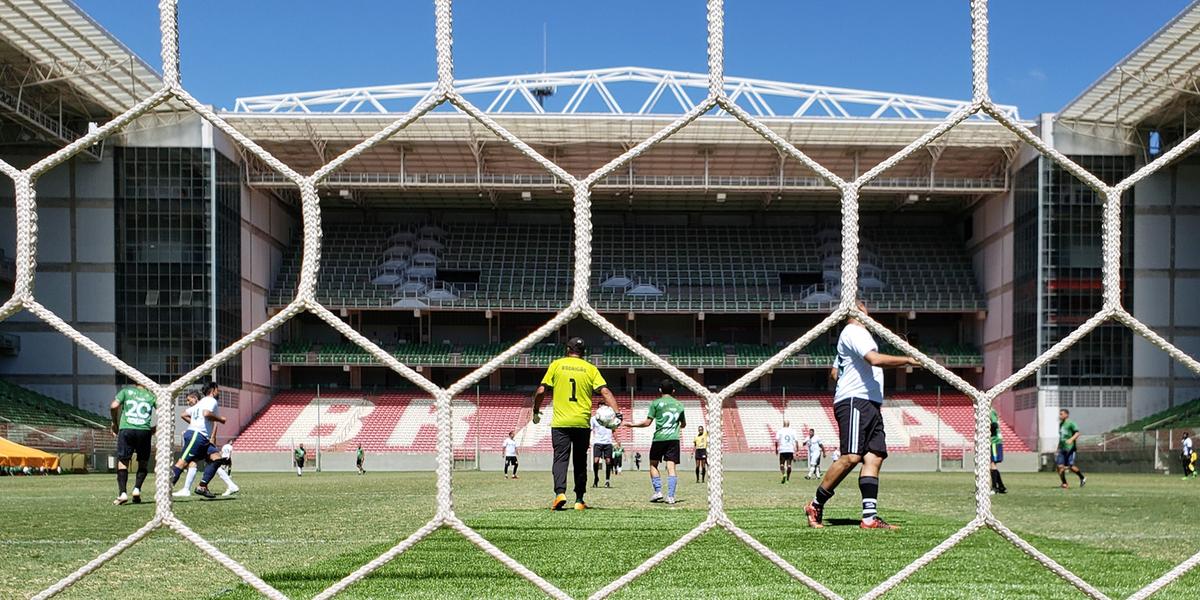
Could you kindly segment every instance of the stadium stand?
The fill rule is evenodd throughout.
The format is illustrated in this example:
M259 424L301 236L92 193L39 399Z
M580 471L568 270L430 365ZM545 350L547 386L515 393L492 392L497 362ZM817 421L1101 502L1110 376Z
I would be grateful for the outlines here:
M650 347L681 368L712 367L753 368L781 350L782 346L710 343L706 345L678 345L660 348ZM408 366L479 366L514 344L494 343L457 346L449 344L379 344ZM326 344L313 351L314 344L306 341L291 341L281 344L271 360L280 365L379 364L376 360L360 348L349 343ZM982 356L978 348L965 344L923 346L926 352L940 363L952 367L973 367L982 365ZM589 359L603 367L643 367L648 365L647 361L620 344L608 343L589 355ZM783 363L785 367L827 367L833 365L835 347L825 344L815 344L790 357ZM544 366L562 354L559 344L540 344L530 349L528 353L514 357L504 364L511 366ZM882 350L891 353L899 353L896 349L885 346Z
M409 308L555 310L568 303L573 255L572 233L558 226L461 224L404 229L378 224L326 225L318 294L321 303L334 308ZM744 312L764 310L819 312L828 311L840 285L838 245L829 239L829 231L775 226L755 228L646 226L597 226L594 231L592 304L599 310ZM966 249L939 228L908 228L902 230L864 229L863 237L870 240L862 266L863 294L880 310L968 312L985 309ZM292 297L299 276L300 248L290 248L270 296L271 305L284 306Z
M236 439L239 451L264 452L285 452L301 443L313 447L320 436L324 448L347 450L360 444L371 453L433 453L437 441L433 400L415 392L389 392L378 394L345 391L318 396L313 391L288 391L279 394ZM727 436L727 451L738 453L774 453L774 434L785 415L797 428L813 426L831 450L837 443L831 396L808 394L785 398L777 394L744 394L728 402L721 413ZM885 404L890 452L936 452L940 445L944 458L960 458L971 443L973 406L965 395L898 394ZM517 439L525 451L550 452L549 420L533 426L527 395L490 393L454 400L453 442L457 450L495 452L509 431L518 431ZM705 414L701 401L694 397L680 397L690 418L681 446L690 452L692 435ZM616 438L629 449L646 452L650 444L650 430L619 429ZM618 402L628 418L642 419L654 396L618 397ZM1008 422L1002 422L1007 452L1030 452Z
M93 413L81 410L41 394L0 379L0 418L9 422L32 426L102 428L106 426L101 417Z

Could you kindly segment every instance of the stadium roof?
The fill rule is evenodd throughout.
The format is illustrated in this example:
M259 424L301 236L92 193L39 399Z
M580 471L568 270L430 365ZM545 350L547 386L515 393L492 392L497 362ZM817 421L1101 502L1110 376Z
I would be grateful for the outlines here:
M708 94L708 74L638 67L610 68L468 79L456 81L456 90L489 113L640 115L678 115L689 111ZM760 117L801 119L940 120L969 103L968 101L735 77L725 77L725 93L750 113ZM389 114L402 113L436 90L436 82L419 83L313 91L240 98L235 103L234 113L375 113ZM1016 106L1003 107L1012 118L1019 118Z
M157 72L69 0L0 0L0 39L6 43L6 55L0 57L5 64L17 62L11 52L17 50L29 60L32 77L26 76L26 84L65 81L82 94L115 116L161 88L161 80Z
M124 111L161 87L161 80L155 71L69 0L0 0L0 115L42 140L59 145L73 141L85 133L89 122L103 122ZM15 141L29 140L33 136L21 135ZM84 153L97 157L95 149L87 149Z
M1057 118L1064 120L1126 126L1136 126L1153 117L1162 117L1178 99L1200 96L1197 71L1200 67L1200 0L1196 0L1060 111Z

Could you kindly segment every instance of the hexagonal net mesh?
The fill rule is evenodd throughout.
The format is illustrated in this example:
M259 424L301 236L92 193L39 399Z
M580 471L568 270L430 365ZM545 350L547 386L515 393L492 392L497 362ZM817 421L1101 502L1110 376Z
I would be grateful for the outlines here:
M793 566L734 524L725 513L723 502L721 403L845 318L855 315L873 332L920 361L923 366L972 398L975 406L976 516L970 523L862 597L877 598L977 530L988 527L1091 598L1106 598L1100 591L1013 533L991 513L988 450L991 401L1050 361L1102 323L1113 319L1126 325L1198 374L1200 364L1134 318L1120 302L1120 196L1136 183L1190 150L1200 139L1200 131L1114 186L1105 183L1049 146L994 104L988 92L988 37L987 0L971 1L973 101L883 162L851 181L841 179L749 114L726 95L723 76L723 1L707 1L708 96L690 111L586 177L578 179L516 137L456 92L453 73L451 0L435 0L437 88L408 113L308 176L299 174L221 119L181 87L176 0L159 0L164 87L108 123L22 171L0 161L0 169L16 183L17 249L14 295L0 309L0 319L26 309L122 373L155 392L160 406L168 406L181 390L302 311L311 312L435 398L438 426L436 516L419 530L316 596L319 600L332 597L443 527L452 529L554 598L571 597L494 546L456 516L452 495L451 399L573 318L581 316L698 394L706 402L710 446L707 520L681 538L591 596L602 599L623 587L708 530L721 527L803 584L827 598L841 597ZM37 237L35 180L48 170L121 129L137 117L172 98L178 100L298 186L302 197L303 247L300 281L292 303L241 339L169 385L158 384L82 334L38 302L33 291ZM576 244L573 297L568 307L523 340L447 388L439 387L374 344L317 302L315 292L321 252L321 219L317 185L344 163L390 137L442 103L454 105L572 188ZM591 255L591 189L598 181L716 107L722 109L841 191L842 237L842 289L839 307L810 331L724 389L714 393L624 333L593 309L588 301ZM858 196L864 185L977 112L988 115L1092 188L1103 198L1103 307L1079 328L993 388L980 391L856 309L859 233ZM35 597L40 599L54 596L160 527L172 529L268 598L282 599L286 596L208 542L174 515L167 470L155 474L156 513L147 524ZM1129 597L1147 598L1200 563L1199 552ZM158 411L157 463L170 464L173 411Z

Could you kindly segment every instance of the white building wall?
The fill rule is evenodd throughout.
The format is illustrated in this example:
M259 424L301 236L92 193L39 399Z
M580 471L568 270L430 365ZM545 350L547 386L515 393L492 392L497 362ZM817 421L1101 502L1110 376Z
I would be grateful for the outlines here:
M38 268L35 281L35 298L65 321L109 351L115 350L114 229L114 174L111 150L101 162L81 157L67 161L39 178L37 184L39 242L37 248ZM17 356L0 356L0 377L83 409L107 413L107 407L116 390L114 370L29 313L22 312L0 323L0 332L20 337L21 350ZM7 178L0 178L0 248L10 260L16 254L13 183ZM1 155L2 160L23 167L41 156ZM11 293L11 286L5 283L0 294L7 298Z

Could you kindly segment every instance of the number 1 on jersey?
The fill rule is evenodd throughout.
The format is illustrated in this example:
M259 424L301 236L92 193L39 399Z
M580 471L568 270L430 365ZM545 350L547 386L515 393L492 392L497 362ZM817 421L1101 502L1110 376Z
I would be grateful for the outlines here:
M576 389L576 380L573 378L570 379L571 388L571 392L570 401L577 402Z

